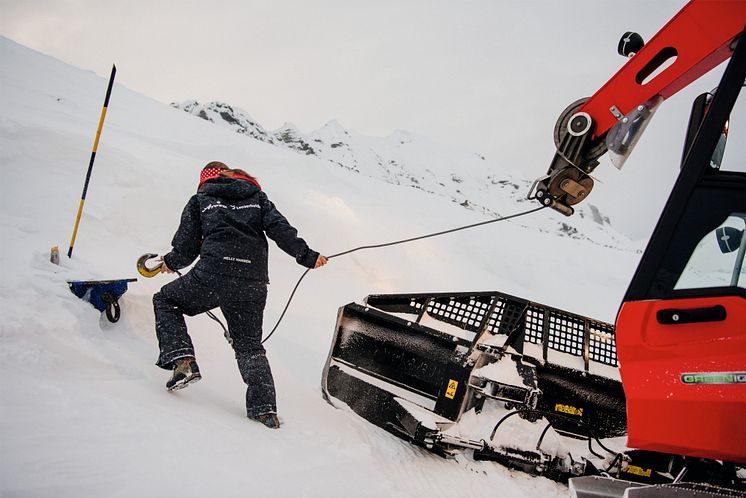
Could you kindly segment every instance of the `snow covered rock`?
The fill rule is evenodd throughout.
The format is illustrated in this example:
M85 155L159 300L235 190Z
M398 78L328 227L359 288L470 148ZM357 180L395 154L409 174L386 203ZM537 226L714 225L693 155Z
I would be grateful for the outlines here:
M212 102L205 104L201 104L195 100L190 100L180 103L175 102L171 103L172 107L183 110L198 117L222 126L232 129L237 132L267 143L275 144L275 138L270 134L259 124L244 110L221 102Z

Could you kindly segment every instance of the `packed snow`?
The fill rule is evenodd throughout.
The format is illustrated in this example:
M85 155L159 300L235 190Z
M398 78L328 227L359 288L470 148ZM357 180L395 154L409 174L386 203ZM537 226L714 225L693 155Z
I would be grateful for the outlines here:
M485 213L467 210L441 196L372 178L214 125L115 84L99 146L73 256L65 257L108 78L78 69L0 37L0 158L2 162L0 320L0 439L3 455L0 470L1 496L413 496L565 496L567 487L489 463L465 459L445 460L405 443L344 409L332 407L321 397L320 378L332 337L338 307L373 293L496 290L611 322L640 255L639 247L609 229L604 243L557 235L553 229L563 218L547 209L523 218L419 242L341 257L306 277L278 331L266 345L276 381L282 429L274 432L244 417L244 386L220 327L203 315L188 320L204 380L174 394L163 388L169 373L155 367L157 344L153 328L152 295L173 276L142 277L134 269L141 253L167 253L184 204L196 188L199 171L206 162L218 160L256 174L269 196L314 249L328 255L361 245L401 239L485 220ZM67 281L138 277L121 299L122 319L114 325L68 290ZM273 247L270 262L271 283L264 330L273 326L303 268ZM500 204L501 216L528 210L532 203L514 200ZM58 245L63 256L59 267L49 262L50 247ZM597 230L592 218L572 220L588 230ZM543 174L542 168L526 172L525 180Z

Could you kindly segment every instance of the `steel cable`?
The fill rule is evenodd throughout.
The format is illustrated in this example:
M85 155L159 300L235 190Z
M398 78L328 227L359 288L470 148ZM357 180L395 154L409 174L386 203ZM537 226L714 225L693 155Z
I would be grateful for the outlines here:
M532 209L511 215L495 218L481 222L458 227L415 237L378 244L361 246L331 255L326 258L331 259L367 249L374 249L412 242L477 227L489 224L516 218L536 212L545 208L547 206L540 206ZM282 321L300 284L311 269L307 269L298 280L293 289L280 316L271 331L262 341L262 345L274 334Z

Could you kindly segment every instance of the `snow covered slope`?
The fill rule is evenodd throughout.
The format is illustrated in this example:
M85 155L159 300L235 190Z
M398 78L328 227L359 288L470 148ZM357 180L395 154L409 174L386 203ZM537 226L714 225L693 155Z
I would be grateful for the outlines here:
M640 254L624 246L612 247L605 227L596 241L556 235L556 225L567 220L545 209L528 217L424 241L341 257L306 277L280 329L266 345L277 383L282 430L273 432L244 418L243 383L219 326L202 315L188 320L203 375L201 383L173 394L164 390L167 373L153 366L157 353L151 297L171 276L144 279L135 272L135 260L145 252L166 253L186 199L195 191L200 167L214 159L255 173L269 195L313 248L328 254L365 244L384 242L481 221L486 214L464 209L447 198L357 174L326 161L239 135L115 84L73 256L57 267L48 261L52 244L66 252L106 87L106 78L65 64L0 37L0 154L3 176L0 186L0 228L2 235L0 294L0 441L2 445L0 496L418 496L564 496L565 487L486 462L446 461L408 445L346 411L334 409L320 397L320 375L331 341L337 307L371 293L443 291L498 290L611 322ZM122 299L122 320L113 326L94 309L68 291L66 280L137 277ZM274 248L270 260L271 283L265 325L273 325L303 268ZM509 196L500 200L500 215L524 211L532 205ZM579 218L571 220L590 235L594 221ZM496 182L515 180L492 170ZM473 173L468 169L453 171L465 179Z
M479 154L462 150L451 144L444 144L399 129L387 137L370 137L345 128L334 119L318 130L305 134L289 122L270 134L244 110L219 102L200 104L194 100L170 105L201 118L264 142L288 148L304 155L314 156L356 173L396 185L407 186L448 199L464 208L489 216L497 216L524 200L535 178L542 170L526 170L523 176L517 176ZM607 216L592 201L578 205L576 217L558 220L544 228L558 235L591 240L601 244L629 247L629 239L615 230Z

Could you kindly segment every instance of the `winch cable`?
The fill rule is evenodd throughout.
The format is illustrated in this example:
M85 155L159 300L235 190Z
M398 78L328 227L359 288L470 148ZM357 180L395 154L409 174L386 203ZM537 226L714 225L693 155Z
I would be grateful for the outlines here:
M489 224L516 218L524 216L541 210L547 207L543 205L532 209L511 215L499 217L476 223L419 236L385 243L361 246L341 252L327 256L327 260L339 257L363 250L380 248L412 242L469 229ZM270 332L261 342L263 344L274 334L282 321L291 303L294 296L302 281L311 269L309 267L301 276L296 283L278 320ZM219 321L213 314L213 319ZM220 323L224 330L226 328Z
M223 323L212 311L208 310L206 313L207 316L218 323L224 331L224 335L229 342L231 342L230 334L227 328ZM174 270L175 273L181 277L184 275L178 270Z

